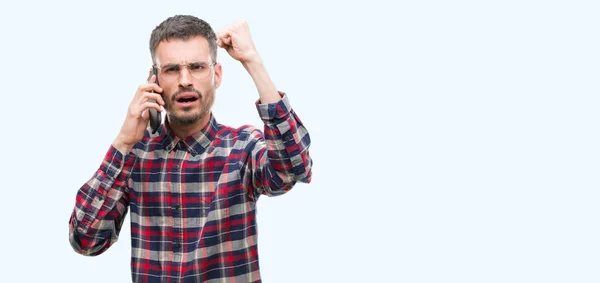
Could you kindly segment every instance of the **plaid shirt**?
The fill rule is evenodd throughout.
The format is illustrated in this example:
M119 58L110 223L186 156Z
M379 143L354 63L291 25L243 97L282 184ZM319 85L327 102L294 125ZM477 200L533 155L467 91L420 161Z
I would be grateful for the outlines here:
M69 221L69 241L74 250L82 255L93 256L101 254L117 241L126 213L131 209L131 269L133 282L260 282L257 245L256 202L260 195L276 196L286 193L298 182L310 183L312 160L309 156L310 139L307 130L291 108L286 93L280 92L283 100L270 104L255 103L264 125L264 133L250 125L234 128L218 124L212 115L209 123L199 134L180 140L163 124L154 136L148 132L129 154L124 155L111 145L97 171L77 192L75 206Z

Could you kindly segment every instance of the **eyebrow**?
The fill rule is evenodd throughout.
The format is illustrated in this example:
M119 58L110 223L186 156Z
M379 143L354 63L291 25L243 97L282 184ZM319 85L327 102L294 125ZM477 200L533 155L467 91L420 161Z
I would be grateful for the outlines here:
M197 61L192 61L185 63L186 65L193 64L201 63L205 64L209 64L209 62L202 60L195 60ZM161 65L162 67L171 66L177 66L181 64L176 63L166 63Z

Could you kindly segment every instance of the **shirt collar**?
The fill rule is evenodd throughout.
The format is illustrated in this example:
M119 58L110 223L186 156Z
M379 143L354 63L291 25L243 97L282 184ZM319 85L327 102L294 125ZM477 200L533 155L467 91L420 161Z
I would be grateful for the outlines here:
M177 149L188 151L194 156L198 154L203 153L215 137L218 131L218 125L214 115L210 112L210 118L207 124L202 130L195 134L184 139L181 139L174 134L169 125L168 119L161 125L162 135L162 142L164 149L170 152Z

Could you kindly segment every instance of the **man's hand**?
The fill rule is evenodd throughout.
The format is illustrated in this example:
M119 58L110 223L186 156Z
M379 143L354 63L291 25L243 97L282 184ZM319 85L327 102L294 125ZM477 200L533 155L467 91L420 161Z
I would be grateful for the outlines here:
M227 50L231 57L241 62L244 67L249 73L255 83L260 96L259 98L261 103L273 103L279 101L281 97L267 73L262 61L255 48L249 29L247 22L243 20L239 20L234 23L226 27L219 32L217 42L218 46Z
M135 144L141 140L148 125L148 121L150 116L148 109L153 108L159 111L159 116L162 111L161 106L164 106L164 102L160 94L164 90L155 83L156 79L154 75L152 75L148 83L139 86L137 91L132 101L129 106L125 120L117 137L113 142L113 146L119 150L124 155L129 153ZM156 100L159 104L147 100L152 99ZM157 93L152 93L151 91L159 92Z
M222 29L218 34L217 42L218 46L227 50L231 57L239 61L243 64L254 63L260 63L260 58L257 52L250 34L249 26L245 20L237 20L236 22Z

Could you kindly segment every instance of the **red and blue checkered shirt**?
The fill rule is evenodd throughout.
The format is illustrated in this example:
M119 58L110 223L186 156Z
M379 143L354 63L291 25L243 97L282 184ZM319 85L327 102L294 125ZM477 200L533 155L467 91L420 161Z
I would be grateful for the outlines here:
M126 214L130 209L131 231L131 269L133 282L260 282L257 245L256 202L260 195L276 196L286 193L298 182L310 183L312 162L309 153L310 137L305 127L292 109L285 93L281 92L282 100L271 104L261 104L258 100L255 105L264 124L264 132L250 125L234 128L218 124L212 114L208 124L200 133L180 140L164 123L155 134L146 133L145 137L127 154L123 154L111 145L98 170L77 192L75 206L69 221L69 242L76 252L90 257L101 254L117 241Z

